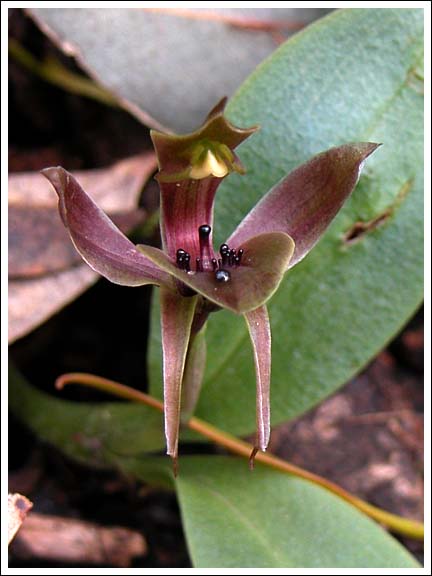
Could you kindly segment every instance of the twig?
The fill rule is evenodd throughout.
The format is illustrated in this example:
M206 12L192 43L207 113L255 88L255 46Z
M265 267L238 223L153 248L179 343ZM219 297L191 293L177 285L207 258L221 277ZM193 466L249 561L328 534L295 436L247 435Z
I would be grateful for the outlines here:
M255 456L255 461L263 464L276 470L302 478L322 487L335 494L378 522L385 525L393 532L418 540L424 540L424 528L423 524L385 511L368 503L353 495L336 484L320 476L285 461L269 453L258 452ZM125 399L144 404L163 412L163 403L150 395L144 393L114 381L86 373L70 373L63 375L56 380L55 387L60 390L67 384L75 383L101 390ZM254 451L254 446L227 433L196 417L192 417L186 424L188 428L202 435L231 452L246 458L249 460Z
M32 73L57 86L68 92L93 99L108 106L115 107L119 106L117 99L107 90L93 81L79 74L74 73L68 70L56 59L52 57L40 62L29 52L15 40L11 38L9 41L9 54L19 63Z

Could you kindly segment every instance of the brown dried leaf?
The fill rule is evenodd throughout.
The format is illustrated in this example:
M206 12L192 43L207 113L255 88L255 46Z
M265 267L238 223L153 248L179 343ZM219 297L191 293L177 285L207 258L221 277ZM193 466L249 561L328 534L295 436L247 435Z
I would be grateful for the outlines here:
M116 567L129 567L134 557L141 556L147 553L147 545L142 535L138 532L122 527L103 527L95 524L74 519L39 514L33 513L28 520L14 543L14 555L22 559L37 558L58 562L100 565L101 564Z
M9 242L8 261L8 273L9 279L25 278L44 275L73 266L80 262L80 258L69 239L63 225L57 215L55 209L43 207L31 207L12 205L8 211L8 238Z
M26 280L13 280L8 283L9 294L8 303L8 340L10 344L27 334L77 297L97 280L98 275L85 264L83 264L68 270L38 278Z
M32 502L20 494L17 493L8 495L8 545L10 543L20 528L28 512L33 506Z
M48 181L37 173L21 173L9 175L9 343L25 335L79 295L99 277L86 264L80 264L80 258L75 252L57 212L57 197ZM113 219L120 228L125 231L134 227L142 218L142 213L136 209L137 200L144 184L156 167L155 155L151 152L121 161L108 168L89 171L79 171L74 173L86 187L92 197L106 210L112 213Z
M128 286L140 286L151 283L159 284L164 278L169 282L169 277L141 254L132 242L114 225L112 221L97 205L82 188L77 180L68 172L61 167L50 167L41 172L50 181L59 197L59 211L62 220L76 249L91 268L112 282Z
M111 212L127 211L136 207L137 196L143 184L156 168L156 160L153 151L122 160L107 168L97 169L86 171L72 171L73 175L79 180L81 184L89 193L93 199L104 211ZM10 205L39 206L56 208L58 199L49 182L38 173L14 173L9 175L8 201Z
M9 264L9 279L27 279L62 271L81 263L82 259L74 247L56 209L44 207L30 207L11 205L8 212ZM132 229L144 219L144 212L140 210L134 210L129 212L111 215L111 219L123 232Z

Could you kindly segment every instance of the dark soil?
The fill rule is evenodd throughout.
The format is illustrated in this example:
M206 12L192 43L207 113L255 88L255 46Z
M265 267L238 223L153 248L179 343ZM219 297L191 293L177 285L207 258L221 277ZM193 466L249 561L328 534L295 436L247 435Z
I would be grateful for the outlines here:
M278 427L273 433L272 450L281 456L333 480L371 502L390 511L418 519L422 517L423 471L423 317L420 311L402 334L361 374L318 408L297 421ZM87 520L103 525L125 526L141 532L148 542L149 554L135 559L133 567L186 567L190 565L175 495L137 484L115 472L99 472L77 465L31 435L21 423L10 416L10 491L22 492L34 502L34 511ZM146 343L150 288L129 290L101 281L45 324L11 347L12 360L32 383L48 390L59 374L71 371L85 371L120 380L134 387L145 389ZM11 60L9 94L9 171L38 170L48 165L62 164L72 169L104 166L150 147L148 130L125 112L108 108L93 101L69 94L42 81ZM39 58L51 52L71 69L78 70L74 62L58 52L21 10L10 10L10 35ZM11 545L10 567L59 567L71 564L54 564L42 559L26 559ZM64 393L81 401L98 396L86 391ZM423 547L411 541L404 541L420 560Z

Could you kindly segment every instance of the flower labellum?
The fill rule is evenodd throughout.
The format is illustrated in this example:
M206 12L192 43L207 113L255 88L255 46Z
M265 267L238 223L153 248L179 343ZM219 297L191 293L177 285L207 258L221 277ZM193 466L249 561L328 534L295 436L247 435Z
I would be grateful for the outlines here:
M271 335L266 303L277 289L286 271L306 256L332 221L357 183L364 160L380 145L372 143L351 143L327 150L295 169L267 192L226 241L216 251L212 241L214 200L218 185L232 172L243 174L245 170L234 150L258 128L241 129L232 125L224 116L225 98L210 113L202 127L190 134L179 136L152 131L151 135L158 159L159 171L156 177L160 187L161 212L160 221L162 249L142 245L134 246L82 189L73 176L60 167L42 170L58 194L60 215L78 252L91 267L112 282L129 286L153 284L160 288L164 391L165 427L168 454L177 462L179 428L182 408L183 418L191 415L198 399L206 353L205 324L209 314L223 308L244 316L252 342L256 375L256 445L251 460L258 450L266 450L270 436L270 391Z

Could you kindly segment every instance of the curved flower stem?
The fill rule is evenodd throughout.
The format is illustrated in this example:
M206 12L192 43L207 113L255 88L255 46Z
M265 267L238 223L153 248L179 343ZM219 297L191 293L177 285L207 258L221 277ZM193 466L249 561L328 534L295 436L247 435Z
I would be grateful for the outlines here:
M409 520L376 507L351 494L336 484L320 476L285 461L271 454L259 452L255 456L256 461L281 472L288 473L307 480L324 488L350 503L370 517L389 528L393 532L418 540L424 540L424 526L420 522ZM61 389L67 384L73 383L95 388L125 399L144 404L163 412L163 403L150 395L144 393L114 381L86 373L71 373L63 375L57 379L55 384L57 389ZM252 445L229 434L196 417L192 417L186 424L188 428L204 436L218 445L222 446L231 452L249 459L253 449Z

